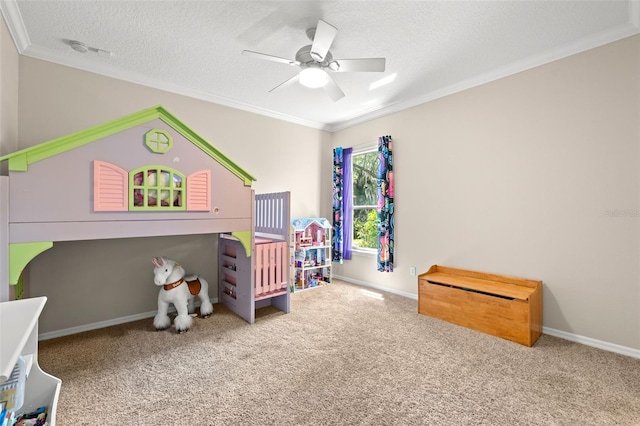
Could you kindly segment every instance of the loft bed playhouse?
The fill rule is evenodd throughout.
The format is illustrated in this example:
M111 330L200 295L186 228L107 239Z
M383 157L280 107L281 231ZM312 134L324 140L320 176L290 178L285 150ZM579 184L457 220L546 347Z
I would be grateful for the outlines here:
M20 287L22 271L35 256L52 247L54 242L119 238L198 234L218 234L218 301L251 324L255 321L255 309L269 305L288 313L290 309L289 290L289 253L290 219L289 192L256 195L251 187L255 179L165 109L158 105L104 124L0 157L0 161L8 161L9 176L0 176L0 302L10 299L9 285ZM56 186L47 185L54 176ZM15 292L17 300L21 297L19 289ZM64 200L59 199L64 188Z

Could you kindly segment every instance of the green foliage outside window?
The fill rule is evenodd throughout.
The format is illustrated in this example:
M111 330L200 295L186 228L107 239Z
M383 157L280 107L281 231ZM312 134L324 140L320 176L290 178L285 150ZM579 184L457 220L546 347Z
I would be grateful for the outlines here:
M377 248L377 211L374 209L361 209L357 210L354 210L354 232L353 247L362 248Z
M377 176L379 163L377 150L352 155L353 183L353 238L352 247L358 248L377 249Z

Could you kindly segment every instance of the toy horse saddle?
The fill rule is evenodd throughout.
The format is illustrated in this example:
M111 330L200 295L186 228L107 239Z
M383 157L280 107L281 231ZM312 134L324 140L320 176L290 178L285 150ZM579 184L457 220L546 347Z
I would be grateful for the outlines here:
M198 277L194 280L186 281L182 278L177 281L173 283L163 285L164 290L168 291L179 286L184 282L186 282L188 286L189 290L192 295L199 295L202 285Z

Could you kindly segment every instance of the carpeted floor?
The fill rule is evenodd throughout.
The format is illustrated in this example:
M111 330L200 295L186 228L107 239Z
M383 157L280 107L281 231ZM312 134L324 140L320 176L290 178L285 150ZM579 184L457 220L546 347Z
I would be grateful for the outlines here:
M63 379L56 425L467 425L640 425L640 360L543 335L532 349L418 314L417 301L337 281L332 285L292 294L292 313L286 315L270 307L258 311L256 323L251 326L221 305L215 305L215 312L209 319L195 318L193 328L186 334L176 335L173 329L156 333L150 319L40 342L39 356L41 369Z

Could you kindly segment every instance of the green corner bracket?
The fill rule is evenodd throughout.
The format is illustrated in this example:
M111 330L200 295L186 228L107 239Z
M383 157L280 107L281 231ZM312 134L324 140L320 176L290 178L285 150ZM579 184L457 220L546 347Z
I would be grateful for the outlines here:
M9 284L16 285L19 281L22 271L31 260L44 251L51 248L53 246L53 242L33 242L29 243L9 243Z
M19 300L24 299L24 282L23 277L21 274L20 277L17 283L14 288L14 296L15 300Z
M233 236L238 239L243 246L247 257L251 257L251 240L252 240L250 231L239 231L235 232L231 232Z

